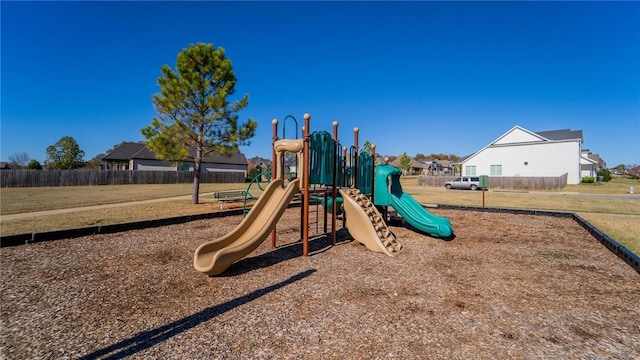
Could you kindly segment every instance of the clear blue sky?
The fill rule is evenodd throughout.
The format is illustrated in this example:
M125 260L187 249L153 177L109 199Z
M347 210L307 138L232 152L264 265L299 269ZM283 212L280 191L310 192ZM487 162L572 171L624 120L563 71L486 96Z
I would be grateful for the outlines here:
M157 80L164 63L175 69L176 54L193 43L204 42L225 48L238 78L235 95L250 94L250 105L238 115L243 119L252 118L258 121L258 130L251 146L241 148L247 157L271 155L271 120L291 114L301 120L306 111L312 114L311 130L331 130L331 122L338 119L341 143L352 145L354 127L360 127L360 144L367 140L377 145L378 152L386 155L443 153L464 156L473 153L517 125L533 131L563 129L584 130L584 147L602 156L609 166L640 163L640 2L155 2L1 2L1 157L4 162L13 154L24 152L44 164L46 148L65 136L73 136L90 159L123 141L143 141L140 131L155 116L150 97L158 91ZM288 123L288 138L293 135L293 122Z

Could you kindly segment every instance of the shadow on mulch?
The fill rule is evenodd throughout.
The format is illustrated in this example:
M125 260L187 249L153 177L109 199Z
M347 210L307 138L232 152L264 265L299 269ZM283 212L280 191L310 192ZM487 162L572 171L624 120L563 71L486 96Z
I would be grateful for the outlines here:
M293 276L283 281L215 306L210 307L191 315L152 330L139 333L134 336L102 349L93 352L80 358L81 360L99 359L122 359L149 348L172 337L184 332L214 318L235 308L246 304L269 293L301 280L318 271L314 269L309 269Z
M303 253L303 242L299 240L293 243L282 245L269 252L252 257L246 257L232 264L226 271L221 274L210 277L233 277L259 269L268 267L297 257L301 257ZM332 247L331 234L325 234L309 239L309 256L314 256L324 252ZM336 232L336 245L349 242L353 240L346 229L341 229Z

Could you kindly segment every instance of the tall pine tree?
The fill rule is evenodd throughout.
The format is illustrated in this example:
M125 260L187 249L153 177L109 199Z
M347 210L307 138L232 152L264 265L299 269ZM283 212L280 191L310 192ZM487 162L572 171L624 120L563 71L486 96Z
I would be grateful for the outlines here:
M254 136L257 123L251 119L239 124L237 113L248 105L249 97L248 93L234 102L228 98L234 94L237 80L233 71L231 60L225 56L223 47L214 48L213 44L198 43L190 45L188 49L184 49L177 55L176 72L167 65L162 67L162 76L157 79L161 91L152 97L157 116L152 119L152 123L142 129L148 147L155 152L157 157L162 160L173 161L193 160L195 173L193 186L192 201L196 205L199 201L199 188L202 159L215 152L228 154L239 146L249 144L249 139Z

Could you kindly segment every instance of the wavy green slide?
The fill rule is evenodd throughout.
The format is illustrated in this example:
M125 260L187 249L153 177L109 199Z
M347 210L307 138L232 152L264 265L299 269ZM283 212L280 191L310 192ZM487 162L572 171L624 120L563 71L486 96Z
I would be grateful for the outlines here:
M375 195L374 201L376 205L391 206L412 226L420 231L424 232L436 237L449 238L454 234L449 219L432 214L428 211L409 194L403 192L399 179L402 171L390 165L377 165L376 170Z

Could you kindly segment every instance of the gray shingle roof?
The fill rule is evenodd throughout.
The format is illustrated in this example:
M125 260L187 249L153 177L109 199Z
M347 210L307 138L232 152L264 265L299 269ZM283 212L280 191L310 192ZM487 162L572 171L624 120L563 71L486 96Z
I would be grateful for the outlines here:
M142 149L146 148L144 143L129 142L123 142L118 145L110 152L104 156L103 160L118 160L127 161L133 158ZM154 159L156 157L151 157Z
M566 140L579 139L583 142L583 131L581 130L559 129L561 130L543 131L537 132L535 133L547 139L552 140Z
M128 161L134 159L156 160L155 153L151 150L142 142L123 142L105 156L102 160L121 161ZM214 153L202 159L206 163L231 164L237 164L246 165L247 161L246 157L240 151L236 150L231 152L229 156L226 156L219 153Z
M228 156L218 153L214 153L204 158L203 161L207 163L232 164L236 164L247 165L248 162L244 154L243 154L238 150L233 150Z

